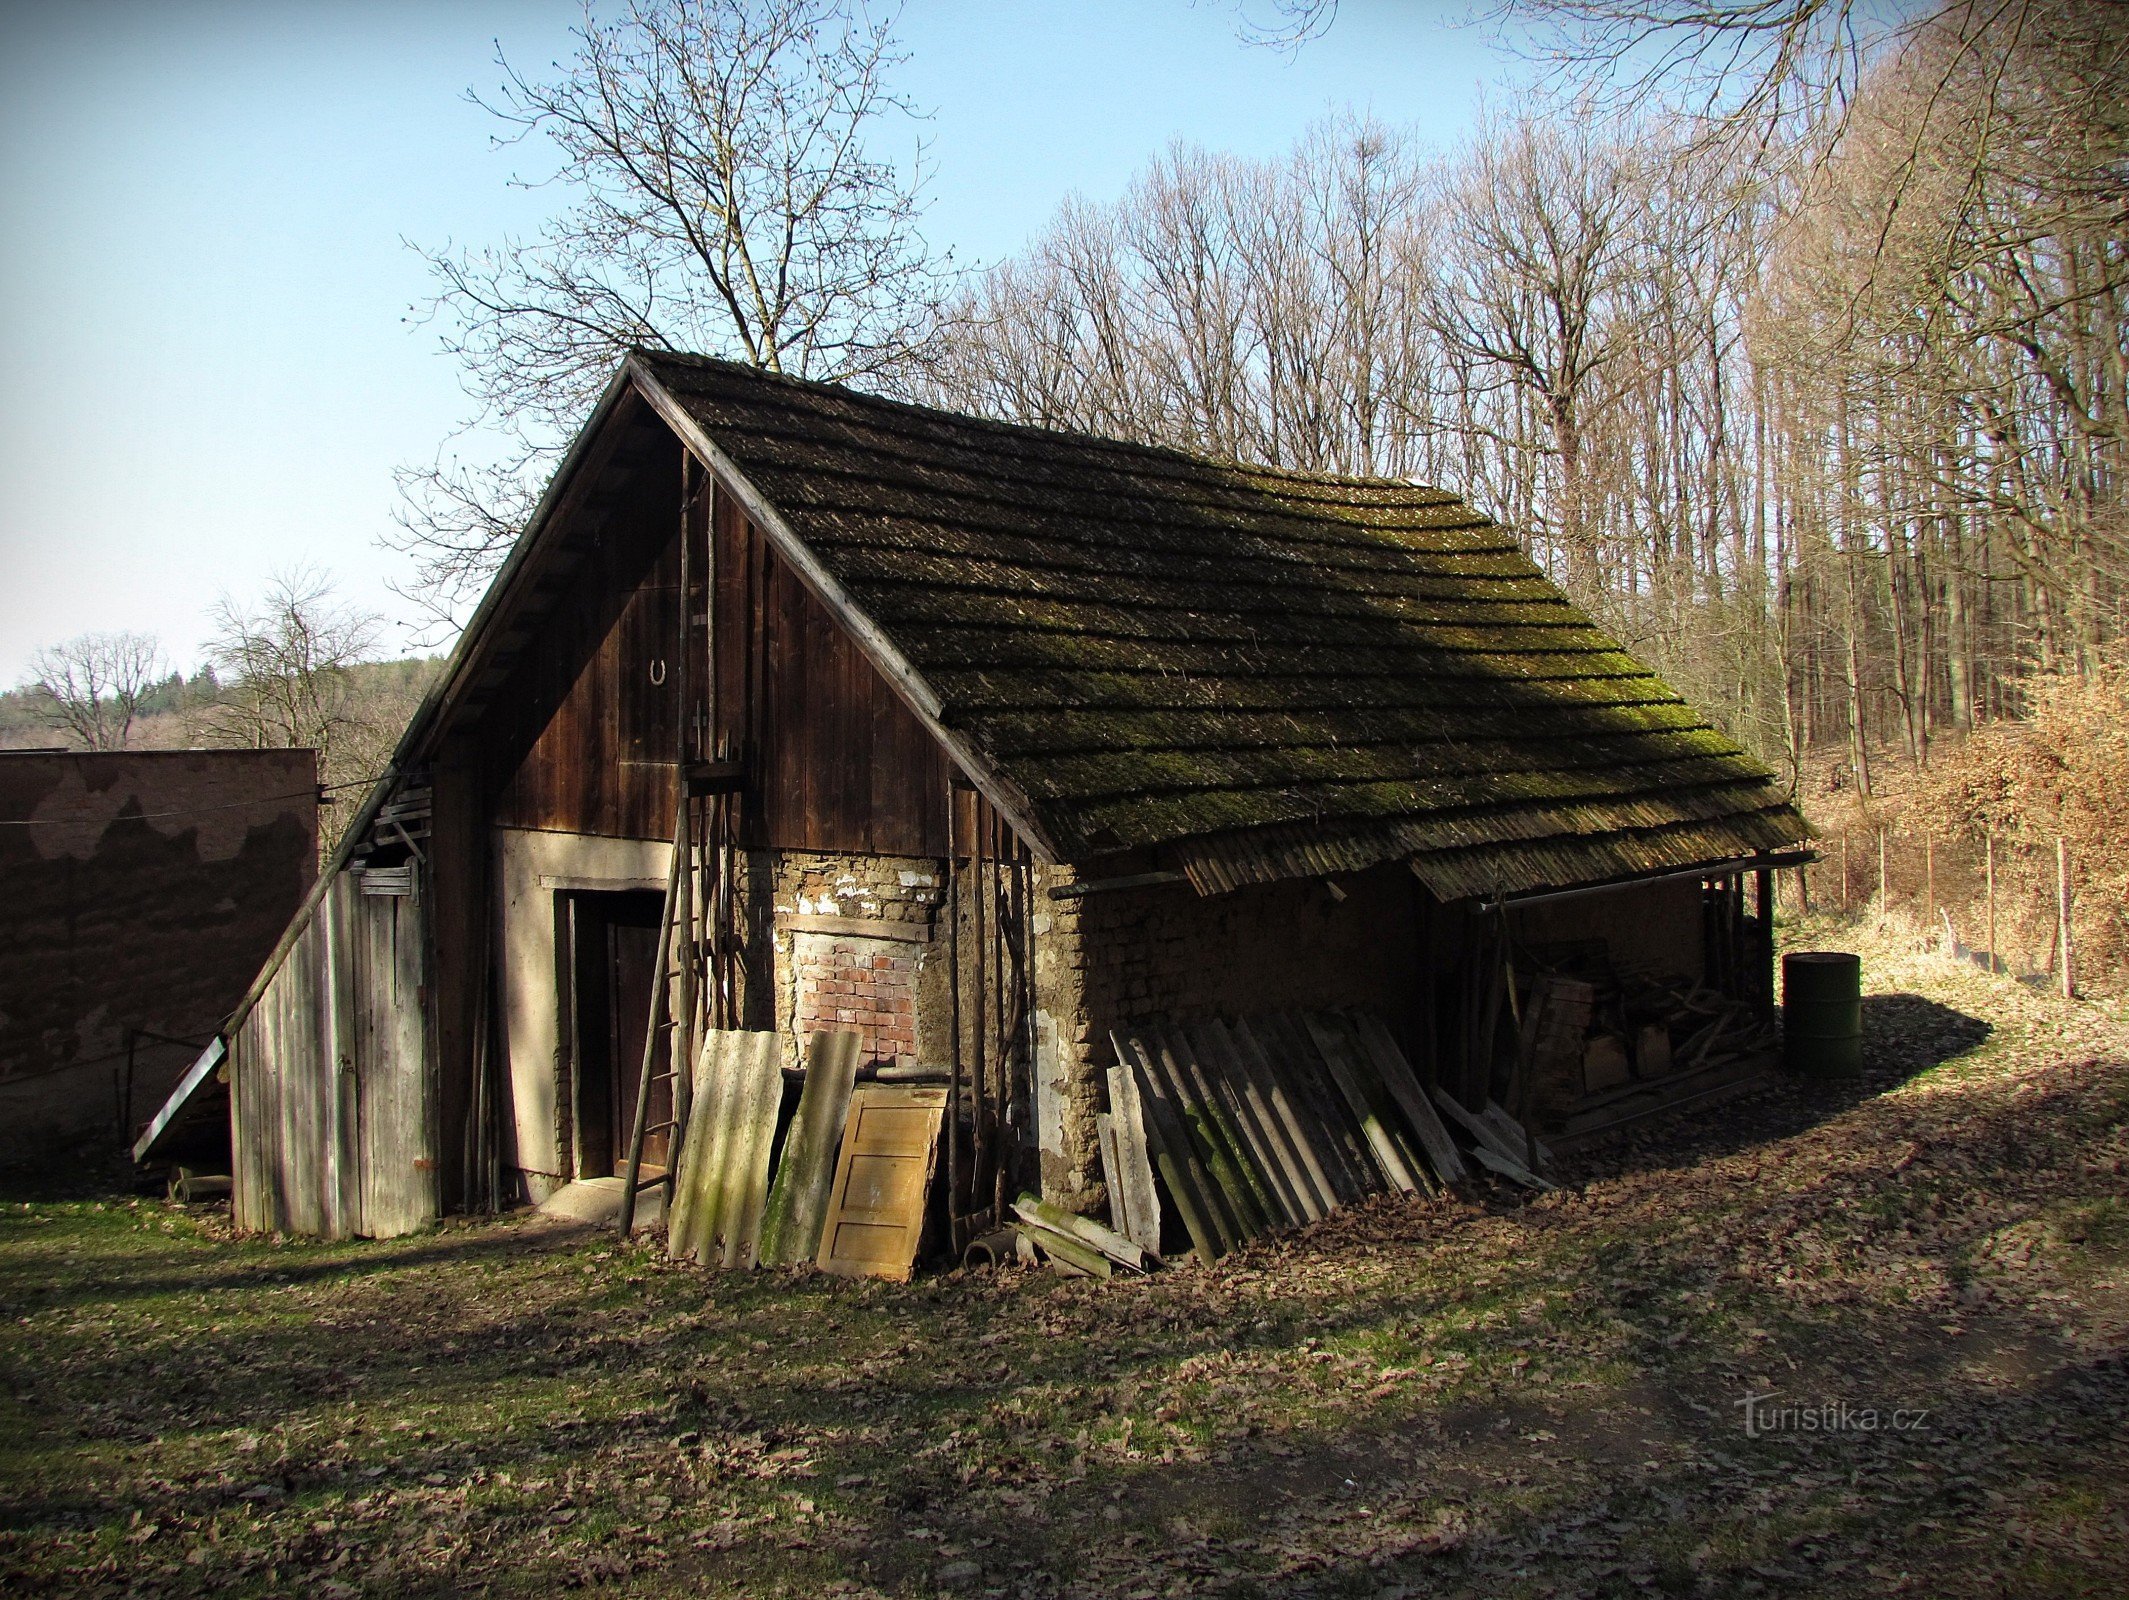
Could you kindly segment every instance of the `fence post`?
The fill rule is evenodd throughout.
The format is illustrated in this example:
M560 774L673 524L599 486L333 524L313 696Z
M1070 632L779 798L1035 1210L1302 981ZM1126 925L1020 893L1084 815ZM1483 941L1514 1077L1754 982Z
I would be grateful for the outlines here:
M1882 918L1888 911L1887 870L1887 829L1881 825L1877 830L1878 868L1878 913Z
M1986 909L1988 956L1988 969L1992 974L1998 971L1995 852L1993 832L1985 834Z
M2066 999L2075 999L2075 991L2072 952L2072 934L2070 869L2066 840L2059 836L2057 842L2057 907L2059 932L2061 994Z

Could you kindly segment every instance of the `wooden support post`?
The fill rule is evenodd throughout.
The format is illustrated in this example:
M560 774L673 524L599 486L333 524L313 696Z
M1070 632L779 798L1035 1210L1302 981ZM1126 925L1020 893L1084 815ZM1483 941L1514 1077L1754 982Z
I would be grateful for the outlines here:
M1850 886L1849 857L1849 834L1844 830L1840 842L1841 880L1840 893L1840 908L1845 913L1849 908Z
M1986 926L1988 957L1988 969L1992 974L2000 970L1997 952L1997 907L1994 833L1985 834Z
M694 642L691 550L694 515L695 465L693 456L683 448L681 455L681 505L679 523L679 624L678 663L675 671L677 707L675 776L677 899L669 914L679 940L679 981L669 1057L676 1065L672 1089L673 1123L669 1143L668 1173L675 1170L691 1104L696 1017L696 979L699 950L694 899L696 876L692 794L687 772L693 756L694 693L693 648Z
M1878 874L1878 914L1882 918L1888 910L1887 829L1881 826L1877 830Z
M2066 840L2059 836L2056 844L2058 938L2061 992L2064 999L2075 999L2072 929L2072 906L2069 859Z
M1774 1000L1775 899L1773 873L1763 868L1754 873L1754 888L1758 934L1758 947L1753 956L1755 964L1754 987L1761 1015L1772 1015Z
M965 1177L961 1149L960 1116L964 1072L959 921L962 901L958 830L960 808L954 784L949 780L946 791L946 893L950 1048L949 1053L949 1090L945 1123L947 1150L947 1205L951 1248L956 1257L967 1247L966 1209L963 1196Z

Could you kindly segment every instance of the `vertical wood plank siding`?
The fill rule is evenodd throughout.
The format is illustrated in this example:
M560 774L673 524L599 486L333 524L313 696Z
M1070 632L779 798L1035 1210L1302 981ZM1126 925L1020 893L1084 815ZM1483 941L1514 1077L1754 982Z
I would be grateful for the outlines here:
M710 748L745 759L744 844L761 847L913 855L944 854L942 811L950 760L854 643L726 496L719 494L714 511L714 711ZM489 715L490 760L504 773L494 819L499 825L652 840L671 836L679 677L679 461L656 452L633 478L630 496L548 615Z
M668 838L672 833L679 622L678 445L669 440L632 476L626 500L609 519L545 617L489 712L488 737L507 773L494 819L502 825L631 838Z
M422 896L363 896L352 873L342 872L328 887L286 958L230 1041L236 1222L244 1228L341 1238L357 1235L387 1237L425 1227L439 1212Z
M772 848L919 856L945 854L943 812L951 765L947 755L850 638L726 496L719 495L714 521L717 595L714 727L719 747L749 753L745 843Z

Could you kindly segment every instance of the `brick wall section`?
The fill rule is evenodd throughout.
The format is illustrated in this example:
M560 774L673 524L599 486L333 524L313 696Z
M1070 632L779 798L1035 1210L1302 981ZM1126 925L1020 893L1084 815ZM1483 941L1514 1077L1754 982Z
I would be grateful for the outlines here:
M931 931L940 894L938 864L924 859L785 851L776 858L773 894L776 914L777 1027L795 1057L812 1033L827 1028L853 1028L864 1038L862 1061L913 1065L933 1059L920 1032L920 989L932 961ZM923 935L917 939L795 929L783 924L793 915L851 918L894 925L896 932Z
M1376 1011L1401 1034L1411 1026L1421 967L1421 887L1401 865L1335 878L1342 900L1321 880L1301 880L1201 898L1185 884L1116 891L1061 902L1040 894L1035 923L1039 1071L1050 1073L1061 1126L1055 1139L1045 1137L1043 1185L1059 1203L1090 1209L1104 1199L1093 1114L1106 1105L1106 1069L1115 1062L1110 1029L1159 1015L1246 1015L1275 1010L1354 1006ZM1072 881L1068 868L1046 873L1044 888Z
M853 1029L864 1039L861 1060L916 1064L916 956L890 953L885 941L799 932L793 936L793 1033L802 1039L822 1030Z

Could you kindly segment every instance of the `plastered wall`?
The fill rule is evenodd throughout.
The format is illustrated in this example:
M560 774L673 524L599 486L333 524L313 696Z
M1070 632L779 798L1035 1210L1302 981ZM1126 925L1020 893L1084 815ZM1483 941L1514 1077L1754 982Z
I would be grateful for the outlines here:
M521 1170L529 1197L539 1202L568 1178L566 1108L563 1103L565 1032L562 930L557 897L570 891L664 890L671 862L670 843L518 829L495 829L494 840L500 935L499 985L508 1096L504 1164Z

